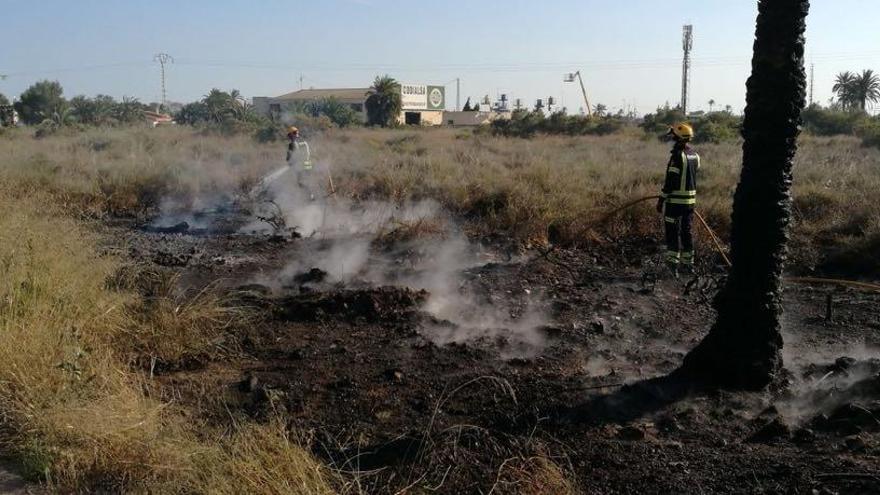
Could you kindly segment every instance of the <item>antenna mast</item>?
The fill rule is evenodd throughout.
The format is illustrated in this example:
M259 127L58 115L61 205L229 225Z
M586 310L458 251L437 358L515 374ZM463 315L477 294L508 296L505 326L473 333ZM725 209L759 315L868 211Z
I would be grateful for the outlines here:
M809 94L809 105L812 106L814 101L813 97L814 93L814 63L811 63L810 68Z
M683 47L682 85L681 104L681 109L686 118L687 112L689 93L690 77L691 59L690 55L693 45L693 29L692 25L684 25L683 28L683 39L682 37Z

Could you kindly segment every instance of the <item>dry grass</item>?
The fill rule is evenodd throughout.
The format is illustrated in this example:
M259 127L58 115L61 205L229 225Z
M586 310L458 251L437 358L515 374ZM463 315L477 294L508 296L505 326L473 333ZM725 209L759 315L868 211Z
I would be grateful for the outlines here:
M462 131L385 131L359 130L331 134L314 146L323 161L333 167L338 188L356 197L383 196L402 200L426 197L437 199L448 209L470 219L473 229L504 233L521 242L546 243L549 229L555 233L555 241L579 245L601 237L613 240L636 236L657 236L661 225L650 201L620 214L613 221L597 225L604 212L631 199L658 194L670 146L627 133L602 137L547 137L527 140L472 136ZM793 251L795 264L809 269L826 258L834 261L844 256L855 259L874 259L875 264L860 267L880 269L880 261L870 255L880 240L880 150L861 147L856 139L802 137L795 165ZM738 143L699 145L704 165L700 181L699 210L723 238L729 236L731 201L741 166L741 151ZM704 245L710 240L699 230Z
M539 456L524 458L512 458L507 460L500 466L497 479L490 492L492 494L543 495L573 495L579 492L571 481L571 476L553 460L547 457Z
M133 362L149 360L151 368L157 364L165 368L185 365L189 362L214 359L233 350L234 340L230 338L230 333L248 323L252 316L248 308L233 306L229 297L209 286L194 293L182 293L178 288L178 275L172 272L146 270L134 272L135 280L123 281L122 287L128 285L139 290L141 296L126 306L125 310L130 326L119 330L114 334L113 346Z
M328 474L328 470L320 465L300 447L300 443L280 421L274 420L265 425L251 424L244 425L232 435L221 442L221 447L215 456L202 459L199 472L199 486L208 487L210 493L235 495L243 493L282 494L300 494L319 495L335 493L331 486L339 480ZM234 479L229 475L234 472Z
M218 191L238 190L256 182L266 169L277 166L283 155L277 146L257 145L247 136L235 137L204 135L187 128L160 128L154 129L137 127L128 129L94 129L83 133L34 139L22 128L0 136L0 172L5 181L14 182L20 190L32 190L51 194L65 207L91 216L109 213L119 215L137 214L148 208L157 206L162 199L172 196L185 200Z
M131 306L138 300L135 294L109 290L106 282L117 269L117 261L94 253L94 238L43 198L24 199L0 190L0 348L0 439L3 451L11 454L27 477L45 482L56 491L127 490L191 493L330 493L332 476L277 424L241 424L229 433L192 422L174 408L144 396L146 378L130 371L117 356L146 341L157 347L155 353L180 353L177 343L166 348L160 341L178 331L184 339L199 342L208 327L224 328L229 319L213 300L195 298L194 302L147 313L147 318L132 319ZM126 339L132 329L155 328L148 338Z
M545 243L551 230L556 242L578 245L603 238L612 240L636 236L656 236L660 225L650 203L642 204L601 225L595 224L605 211L632 198L658 194L669 146L627 129L624 133L602 137L542 137L531 140L498 138L457 130L379 130L357 129L331 132L311 139L316 163L330 167L338 193L356 198L387 198L398 201L431 198L470 222L471 229L504 234L521 243ZM19 190L50 191L67 209L92 215L142 213L172 196L182 207L207 195L247 190L260 175L277 167L283 157L283 144L257 144L248 137L205 136L187 127L185 128L94 130L88 133L35 140L21 130L0 135L0 177L18 185ZM880 150L861 147L856 139L802 137L795 167L793 253L795 263L807 269L828 260L839 264L877 258L870 255L880 240ZM739 173L741 153L738 143L699 145L705 167L701 175L699 210L724 239L728 234L732 195Z

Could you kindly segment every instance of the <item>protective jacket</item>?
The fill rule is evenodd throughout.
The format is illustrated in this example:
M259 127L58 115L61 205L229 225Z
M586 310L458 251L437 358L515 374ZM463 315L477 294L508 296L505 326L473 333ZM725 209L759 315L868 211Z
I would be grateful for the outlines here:
M667 165L665 180L661 195L665 203L667 213L685 209L693 209L696 203L697 185L697 174L700 167L700 157L687 143L678 143L672 148L670 160Z
M289 135L288 136L289 142L286 156L286 160L290 166L298 165L304 170L312 170L312 164L310 156L310 149L307 142L295 135Z

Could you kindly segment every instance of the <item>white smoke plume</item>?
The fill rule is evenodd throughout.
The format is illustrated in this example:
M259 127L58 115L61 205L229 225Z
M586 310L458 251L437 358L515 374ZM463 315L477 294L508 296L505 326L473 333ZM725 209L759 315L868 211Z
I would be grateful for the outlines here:
M439 323L423 328L424 335L438 345L476 341L500 344L503 356L519 356L535 354L546 344L546 337L539 329L548 323L537 295L522 303L512 300L495 303L475 293L464 277L466 270L486 264L487 254L458 231L436 202L428 200L401 204L373 200L357 202L328 193L328 170L319 164L312 171L278 171L265 185L264 198L277 206L287 225L305 237L319 241L303 244L307 247L281 270L269 285L284 287L298 274L317 268L327 273L328 282L350 285L394 285L426 290L429 294L423 310L436 318ZM443 231L385 246L379 241L396 229L404 229L422 223L445 225ZM265 230L268 225L257 222L244 227L245 232Z
M258 275L253 281L280 291L300 286L294 278L316 268L326 273L323 289L332 290L340 285L357 288L390 285L426 290L429 294L423 310L434 317L436 324L426 324L422 331L425 337L439 345L476 341L497 347L504 356L532 355L546 345L545 334L539 329L547 323L544 313L538 309L543 302L538 294L519 294L490 300L475 283L468 281L468 272L496 260L493 254L468 241L436 201L427 200L399 203L377 200L354 200L333 189L329 166L316 159L312 170L305 170L297 163L280 167L266 175L248 194L240 195L228 171L218 169L219 178L207 175L203 183L226 185L208 194L197 190L188 195L165 198L160 204L160 214L150 226L168 228L186 222L189 229L234 228L240 218L231 218L224 213L236 203L252 213L252 220L236 229L242 234L274 234L294 231L305 239L299 243L297 256L276 274ZM214 168L204 166L199 173L212 174Z
M175 226L185 222L189 229L212 229L217 215L206 213L210 212L228 209L231 201L231 196L217 193L197 194L189 196L168 196L161 199L158 207L159 213L150 223L150 227L162 228Z

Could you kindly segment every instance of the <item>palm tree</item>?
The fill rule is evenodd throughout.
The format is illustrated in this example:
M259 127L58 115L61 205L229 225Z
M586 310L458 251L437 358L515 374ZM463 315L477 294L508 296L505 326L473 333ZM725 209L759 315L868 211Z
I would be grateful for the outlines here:
M743 167L734 198L731 239L733 265L726 283L716 299L717 319L706 338L686 357L677 374L712 386L735 389L760 390L770 383L781 366L782 337L780 331L781 301L781 277L786 256L787 231L791 220L791 199L792 163L797 147L801 111L805 104L806 80L803 64L805 20L809 7L809 0L759 0L751 75L747 83L747 102L743 126Z
M865 111L867 107L867 102L877 102L880 98L880 77L871 70L863 70L862 73L854 76L851 83L851 95L854 102L860 110Z
M66 105L60 105L51 109L49 116L43 122L50 122L56 126L59 127L69 124L75 121L74 115L70 106Z
M123 96L122 102L116 105L115 114L116 119L121 122L130 123L135 122L142 119L143 106L136 97Z
M232 111L234 99L231 94L220 90L214 87L208 94L204 96L202 101L205 105L212 121L216 123L221 123L228 114ZM234 89L233 91L237 93Z
M855 79L855 75L848 71L837 74L832 90L837 96L842 108L845 110L853 107L854 100L853 87L853 83Z
M373 84L367 93L367 98L365 102L368 124L371 125L378 125L382 127L387 127L395 124L402 107L402 100L400 84L393 78L388 75L376 77Z
M708 102L710 108L709 110L710 114L713 110L715 103L716 103L714 99L710 99Z
M605 115L607 111L607 106L603 104L599 103L595 105L593 113L598 117L601 117Z
M253 105L243 100L233 100L234 102L231 112L234 118L240 121L251 121L255 119L257 115L254 110Z

